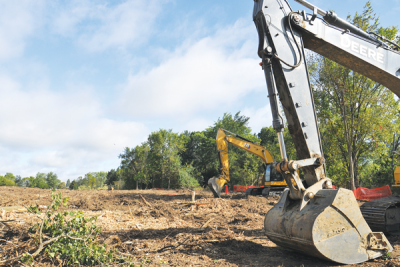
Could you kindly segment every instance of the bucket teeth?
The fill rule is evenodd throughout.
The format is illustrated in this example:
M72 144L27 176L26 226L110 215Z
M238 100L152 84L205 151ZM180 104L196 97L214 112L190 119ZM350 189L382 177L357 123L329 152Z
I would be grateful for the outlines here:
M343 264L352 264L359 263L382 256L393 249L386 237L382 232L372 232L362 215L357 202L352 191L345 189L321 189L316 192L314 197L305 205L301 208L302 204L302 200L294 200L290 198L288 190L284 191L279 201L273 208L269 210L265 217L264 226L266 234L270 240L280 246L301 252L302 253Z
M369 249L387 251L392 251L393 249L386 237L382 232L371 232L373 233L369 233L367 238L368 246Z

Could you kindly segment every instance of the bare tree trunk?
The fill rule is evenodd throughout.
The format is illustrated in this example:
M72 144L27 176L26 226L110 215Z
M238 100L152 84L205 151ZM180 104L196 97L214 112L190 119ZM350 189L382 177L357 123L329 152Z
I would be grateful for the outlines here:
M170 175L168 178L168 189L170 189Z
M355 190L354 176L353 167L354 167L352 158L349 158L349 168L350 184L350 188L351 190Z
M353 164L354 176L355 188L358 188L360 183L359 181L358 166L357 168L358 164L358 160L357 156L354 156L354 166Z
M136 180L136 190L138 190L138 180Z
M164 188L163 187L164 173L163 168L162 166L161 171L161 183L160 188Z

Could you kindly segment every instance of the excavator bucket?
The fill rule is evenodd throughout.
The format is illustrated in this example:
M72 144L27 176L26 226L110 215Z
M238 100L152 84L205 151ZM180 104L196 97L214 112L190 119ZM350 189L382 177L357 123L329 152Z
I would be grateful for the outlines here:
M213 177L208 180L208 185L212 192L214 196L214 197L219 198L221 197L221 192L225 183L226 183L226 180L220 177Z
M313 256L343 264L351 264L363 262L384 255L393 249L383 233L379 232L372 232L362 215L357 202L351 190L343 189L322 189L316 192L311 199L292 200L289 196L289 191L287 188L282 195L278 203L266 214L265 221L265 232L269 239L280 246Z

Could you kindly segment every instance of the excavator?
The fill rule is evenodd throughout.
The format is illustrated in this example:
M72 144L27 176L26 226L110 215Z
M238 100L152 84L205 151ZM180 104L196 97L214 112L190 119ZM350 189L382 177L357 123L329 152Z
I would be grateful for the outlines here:
M259 187L255 188L250 188L246 190L246 195L261 195L268 196L270 192L282 192L287 186L287 185L282 175L276 171L273 157L267 149L260 145L255 143L248 139L224 129L220 128L217 133L216 139L218 155L220 160L221 175L216 179L210 179L219 182L218 191L213 191L215 197L221 197L221 190L224 184L230 181L229 169L228 142L238 147L259 157L264 162L265 168L265 173L259 179ZM231 134L226 136L225 132Z
M343 264L351 264L364 262L385 255L393 249L383 232L373 232L363 216L352 191L342 188L332 190L332 181L326 176L325 163L304 50L306 48L357 72L383 85L400 97L400 46L375 33L369 33L340 18L333 11L325 11L304 0L294 0L311 10L311 14L304 11L293 11L287 0L254 0L253 18L258 34L259 43L257 53L260 58L266 81L272 116L272 124L278 136L282 161L276 164L277 171L281 173L289 188L284 191L277 204L267 212L264 222L264 229L268 238L277 245L319 258ZM282 105L290 133L294 142L298 160L288 160L282 132L284 124L278 105L278 98ZM218 192L220 184L217 178L211 178L208 183L213 192ZM304 184L300 179L296 171L301 168L304 174ZM375 219L386 215L381 213Z

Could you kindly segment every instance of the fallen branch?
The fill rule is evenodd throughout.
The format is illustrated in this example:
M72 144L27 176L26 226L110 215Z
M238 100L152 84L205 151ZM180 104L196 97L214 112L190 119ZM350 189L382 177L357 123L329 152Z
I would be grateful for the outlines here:
M5 221L0 221L0 223L6 223L16 221L14 220L9 220Z
M208 227L208 224L216 218L213 218L215 217L211 218L200 228L204 229L207 225Z
M163 250L170 249L175 249L184 244L191 236L189 235L183 242L179 242L178 245L174 246L175 245L172 245L164 247L157 251L158 252L162 252ZM188 234L190 233L189 231Z
M32 254L31 254L28 252L25 253L29 255L33 258L37 256L44 248L47 244L48 244L55 241L64 236L65 235L62 235L55 237L45 242L41 242L39 245L38 249ZM14 261L19 259L24 255L22 254L23 255L9 259L5 259L7 260L0 261L0 264L11 261ZM40 238L40 242L41 240L43 238Z
M8 243L9 243L15 247L18 247L13 243L4 239L0 239L0 241L4 241Z
M131 211L131 209L129 204L128 202L128 206L130 214L132 218L133 220L134 218L134 217Z
M142 195L139 195L141 199L142 199L144 203L150 207L152 207L152 206L149 202L148 203Z
M8 228L8 229L12 229L6 224L8 221L0 221L0 224Z

